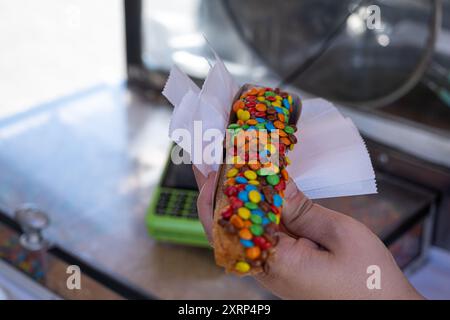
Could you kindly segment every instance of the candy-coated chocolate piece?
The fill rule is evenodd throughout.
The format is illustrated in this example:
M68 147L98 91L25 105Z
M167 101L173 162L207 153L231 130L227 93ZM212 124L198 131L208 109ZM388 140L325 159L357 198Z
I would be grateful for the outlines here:
M255 224L262 224L262 218L261 216L256 214L252 214L250 218L251 221Z
M247 182L250 183L248 184L255 185L256 186L260 184L258 180L251 180Z
M240 239L241 244L245 247L247 248L249 247L253 247L254 245L253 241L251 240Z
M242 207L238 209L238 213L239 217L240 217L245 220L249 219L251 214L249 209L245 208L246 207Z
M283 202L283 200L280 195L276 194L274 195L273 196L273 204L277 207L281 207Z
M249 180L254 180L257 178L257 174L254 171L250 170L246 170L244 173L245 178L247 178Z
M247 264L249 263L242 261L240 261L236 263L235 267L236 271L241 272L239 273L244 273L248 272L251 268L250 264Z
M233 168L229 170L226 175L228 177L226 178L231 178L237 175L239 171L235 168Z
M261 253L261 249L257 246L256 246L246 249L246 257L252 260L253 260L257 259L260 255Z
M240 108L237 112L237 116L239 120L246 121L250 119L250 115L249 111L241 109Z
M234 197L229 197L229 201L231 206L233 209L237 209L243 206L244 204L244 202L239 199L238 198L233 196Z
M254 190L251 190L248 194L248 198L249 198L251 202L255 203L259 203L261 200L261 195L258 191Z
M246 178L242 177L238 176L240 177L236 177L235 179L236 183L243 184L247 184L247 182L248 182Z
M290 126L285 126L284 131L288 134L292 134L294 133L294 129Z
M245 190L248 191L254 190L258 190L258 188L254 185L248 184L250 185L245 186Z
M258 209L255 209L251 211L252 216L253 215L257 215L261 217L265 216L264 215L264 212Z
M239 237L242 239L247 240L251 240L253 236L252 237L252 233L248 230L250 229L244 228L239 231Z
M267 182L271 185L273 186L278 184L280 180L278 175L274 174L270 175L269 174L266 178Z
M269 212L267 215L267 216L271 222L275 222L276 220L276 216L273 212Z
M263 234L264 233L264 229L261 225L253 224L250 228L251 233L256 236L259 236Z
M238 197L241 201L246 202L248 202L249 201L248 196L248 192L246 191L241 191L240 193L239 191Z
M238 229L240 229L244 227L244 221L237 215L233 215L230 219L230 223L235 227Z
M254 210L258 208L258 205L252 202L246 202L245 205L246 208L250 210Z

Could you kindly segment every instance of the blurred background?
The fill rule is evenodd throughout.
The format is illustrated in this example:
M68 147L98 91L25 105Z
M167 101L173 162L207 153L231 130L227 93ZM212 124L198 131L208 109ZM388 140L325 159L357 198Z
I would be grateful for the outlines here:
M319 96L334 102L344 114L352 119L361 131L375 166L379 191L377 195L323 199L319 203L348 214L363 222L383 240L413 284L428 298L450 300L450 0L292 0L287 1L187 0L40 0L0 1L0 299L120 299L124 298L251 299L276 298L249 278L240 279L225 274L215 264L198 219L195 204L197 191L190 166L176 166L168 161L171 144L167 134L172 107L160 94L172 65L176 64L201 85L215 57L206 42L205 36L238 81L283 87L306 98ZM69 265L80 266L82 289L70 289L66 283Z

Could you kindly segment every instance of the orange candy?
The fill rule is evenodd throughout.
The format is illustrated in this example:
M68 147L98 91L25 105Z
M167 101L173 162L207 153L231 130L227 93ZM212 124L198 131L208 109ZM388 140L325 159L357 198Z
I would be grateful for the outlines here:
M286 132L282 130L278 130L278 133L280 137L287 137L287 133Z
M263 104L259 103L261 104L256 104L255 108L256 108L257 111L263 112L267 110L267 108L265 104Z
M226 185L224 186L230 186L235 185L235 179L233 178L229 178L231 179L227 179L224 184Z
M258 88L254 87L251 88L251 89L247 91L247 95L257 95L259 91Z
M238 120L237 123L239 126L243 126L244 125L244 121L242 120Z
M236 112L240 109L243 109L245 107L245 103L241 100L237 100L234 104L233 107L233 111Z
M249 125L256 125L258 123L257 120L253 119L248 119L250 120L247 120L246 124Z
M265 88L261 88L258 92L258 96L263 96L264 95L266 91Z
M284 123L278 120L277 120L272 124L278 129L284 129L285 126Z
M289 175L286 169L282 169L281 171L281 175L283 179L287 181L289 179Z
M253 223L249 220L245 220L244 223L244 228L249 228L252 224Z
M244 228L239 231L239 236L241 239L248 240L252 239L252 233L248 230L250 229Z
M259 169L260 169L261 165L257 162L253 163L250 163L248 164L249 168L255 171Z
M250 260L254 260L256 259L260 256L261 252L260 248L257 246L256 246L246 249L246 254L247 258L252 259Z
M282 137L280 140L282 143L288 146L292 143L291 142L287 137Z
M242 229L244 226L244 221L238 215L234 214L230 219L231 224L234 226L238 229Z
M278 113L278 116L277 114L279 120L282 122L285 122L285 118L284 114L280 113Z

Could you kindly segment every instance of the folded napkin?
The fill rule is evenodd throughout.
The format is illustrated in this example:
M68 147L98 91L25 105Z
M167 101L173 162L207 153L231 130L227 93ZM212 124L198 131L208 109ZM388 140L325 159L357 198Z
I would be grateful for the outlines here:
M344 117L332 103L322 99L303 100L303 109L296 134L298 142L294 150L287 153L292 163L287 169L292 179L303 193L312 199L377 193L375 175L367 149L356 127L350 119ZM215 129L224 134L228 123L229 115L233 99L239 88L223 62L216 54L216 62L210 70L201 90L185 73L175 65L172 69L162 94L173 104L174 109L169 128L169 137L183 149L190 154L192 162L205 176L219 168L219 163L206 164L202 162L202 155L207 143L203 142L195 147L193 139L179 139L178 129L187 130L193 138L195 129L197 134L203 134L209 129ZM222 155L218 154L216 159L222 159ZM201 122L201 128L197 125Z

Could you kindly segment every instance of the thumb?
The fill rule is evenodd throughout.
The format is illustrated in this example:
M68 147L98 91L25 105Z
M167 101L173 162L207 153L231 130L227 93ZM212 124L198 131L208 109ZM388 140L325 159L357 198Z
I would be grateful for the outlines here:
M350 218L342 214L315 204L297 188L292 181L288 185L285 208L282 215L282 223L284 228L292 235L298 238L306 238L314 242L331 251L336 251L345 239L345 230Z
M197 201L197 209L199 218L202 224L206 234L209 242L212 244L212 239L213 217L213 210L215 183L216 173L212 171L204 181L199 193Z

